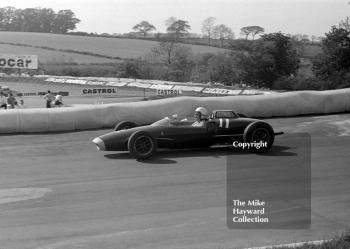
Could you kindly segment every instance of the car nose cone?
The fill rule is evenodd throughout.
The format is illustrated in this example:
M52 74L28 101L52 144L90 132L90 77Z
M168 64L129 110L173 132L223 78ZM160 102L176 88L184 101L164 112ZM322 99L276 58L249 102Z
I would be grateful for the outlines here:
M95 144L99 150L104 151L105 149L105 144L101 138L97 137L91 141L94 143L95 143Z

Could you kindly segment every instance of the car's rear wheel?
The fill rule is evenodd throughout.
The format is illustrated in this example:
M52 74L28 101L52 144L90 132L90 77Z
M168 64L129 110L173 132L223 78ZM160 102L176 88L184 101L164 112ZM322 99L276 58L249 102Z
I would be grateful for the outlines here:
M156 152L157 146L155 138L149 133L144 131L135 131L130 137L128 143L128 149L131 155L132 155L138 159L146 159L152 157L155 152Z
M114 130L116 131L128 129L132 128L137 127L137 124L133 122L129 121L123 121L119 122L115 127Z
M251 143L250 149L252 152L256 152L261 153L268 151L271 147L274 141L274 132L272 127L267 123L261 121L257 121L257 122L252 123L247 126L244 132L243 138L245 143Z

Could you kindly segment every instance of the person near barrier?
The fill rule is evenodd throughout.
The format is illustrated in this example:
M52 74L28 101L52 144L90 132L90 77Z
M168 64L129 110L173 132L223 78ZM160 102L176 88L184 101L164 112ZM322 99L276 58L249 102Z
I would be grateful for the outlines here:
M10 94L9 92L9 95L7 99L7 104L8 104L10 109L14 109L16 105L18 107L19 107L18 103L16 99L11 92Z
M51 104L55 99L54 95L52 94L50 90L48 90L46 94L45 93L44 98L46 102L46 108L51 108Z
M7 102L6 97L3 92L0 92L0 108L8 109L7 108Z
M60 107L63 105L62 95L58 94L55 96L54 104L55 106Z

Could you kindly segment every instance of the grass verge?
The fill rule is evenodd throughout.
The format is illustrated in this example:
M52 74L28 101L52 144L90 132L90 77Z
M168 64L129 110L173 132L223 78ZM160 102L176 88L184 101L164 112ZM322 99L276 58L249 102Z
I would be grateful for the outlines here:
M323 243L319 244L308 244L308 243L298 246L295 247L281 246L272 247L271 249L292 249L290 248L297 249L350 249L350 233L346 233L348 234L343 234L339 236L337 236L330 240L324 241Z

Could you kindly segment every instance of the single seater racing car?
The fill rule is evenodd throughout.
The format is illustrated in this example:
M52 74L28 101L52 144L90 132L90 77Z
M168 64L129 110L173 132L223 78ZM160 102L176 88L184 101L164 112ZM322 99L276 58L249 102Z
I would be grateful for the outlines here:
M118 124L113 131L104 135L94 138L93 142L99 150L106 151L129 151L131 155L138 159L143 159L150 158L159 148L178 149L208 147L218 144L225 145L231 145L235 142L254 143L264 143L265 146L257 147L251 146L250 150L254 152L265 152L270 149L274 141L275 135L283 134L283 132L275 133L271 125L266 122L256 119L246 117L231 110L215 110L210 115L203 126L193 126L193 121L183 120L180 121L175 118L166 117L152 124L139 126L132 122L128 121L123 121Z

